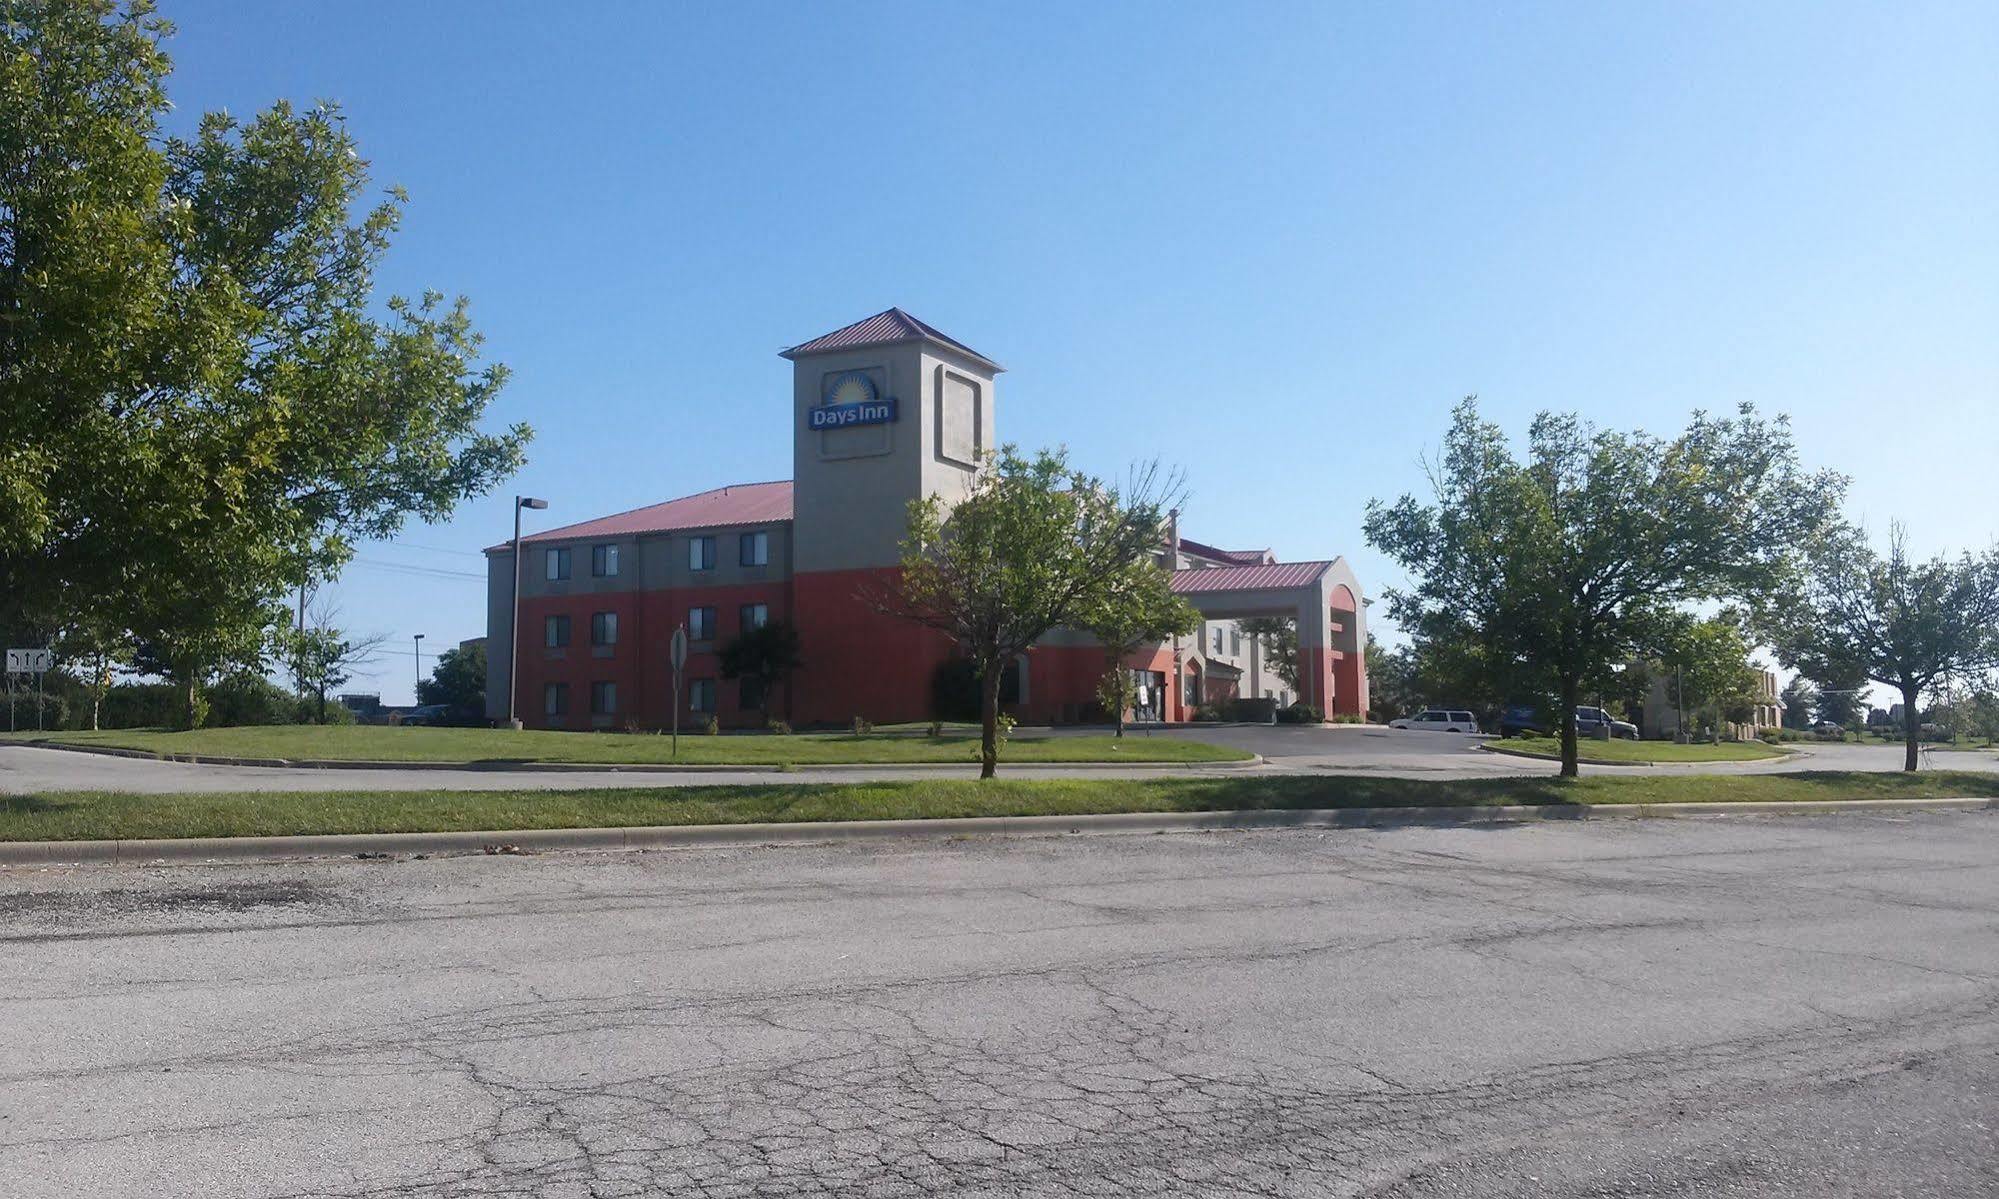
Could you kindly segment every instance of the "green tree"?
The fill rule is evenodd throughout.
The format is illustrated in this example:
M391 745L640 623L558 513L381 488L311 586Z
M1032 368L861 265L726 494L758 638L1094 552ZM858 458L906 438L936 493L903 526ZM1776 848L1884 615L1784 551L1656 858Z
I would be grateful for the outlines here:
M1977 677L1999 665L1999 548L1952 559L1942 555L1920 563L1907 554L1903 527L1891 526L1887 557L1877 554L1861 531L1843 524L1810 541L1806 567L1791 574L1787 585L1763 611L1769 639L1785 663L1818 678L1857 674L1895 689L1902 696L1906 771L1918 770L1921 700L1952 676Z
M277 105L246 122L208 113L190 138L165 136L168 25L144 2L15 0L0 10L0 398L0 629L59 630L111 614L186 691L190 716L202 682L232 668L261 668L282 593L339 569L356 539L392 534L407 518L438 519L518 467L528 429L485 434L477 426L506 376L503 367L482 365L463 299L378 297L373 279L403 210L400 192L369 204L367 167L337 108Z
M1139 650L1174 637L1189 635L1200 627L1201 616L1187 601L1172 592L1169 573L1154 563L1141 561L1114 575L1096 597L1080 624L1103 648L1107 665L1097 688L1098 699L1114 716L1117 737L1123 737L1125 711L1136 704L1136 683L1125 659Z
M1744 709L1753 709L1758 673L1749 660L1751 647L1738 612L1727 611L1703 620L1681 612L1661 614L1657 628L1649 634L1655 656L1648 669L1665 681L1668 700L1695 725L1705 725L1718 740L1722 721L1744 719Z
M773 690L802 666L802 649L800 636L794 626L782 620L771 620L758 627L744 631L721 648L719 658L721 674L726 680L755 679L759 686L759 708L762 721L767 725L770 719L770 698Z
M1408 646L1391 650L1383 648L1370 631L1365 648L1366 665L1370 697L1374 707L1372 718L1380 724L1412 714L1424 705L1418 686L1416 655Z
M1819 690L1804 674L1796 674L1785 686L1780 697L1785 705L1783 720L1784 727L1796 730L1808 729L1813 724L1820 700Z
M1845 729L1864 723L1868 709L1866 699L1869 683L1864 674L1841 668L1837 672L1814 676L1812 681L1817 691L1817 713L1820 720L1829 721Z
M1661 612L1698 600L1756 595L1773 583L1792 548L1820 528L1844 486L1837 475L1801 473L1786 420L1764 421L1746 406L1732 419L1696 415L1685 432L1668 439L1596 428L1573 415L1542 413L1531 424L1524 459L1516 459L1501 428L1482 419L1474 399L1456 407L1441 461L1431 471L1432 503L1404 495L1392 505L1369 504L1366 539L1408 571L1415 583L1386 593L1391 618L1417 638L1441 644L1475 646L1509 690L1527 683L1554 695L1564 778L1578 775L1574 711L1585 692L1612 685L1616 667L1633 659Z
M976 667L981 689L981 779L995 776L999 745L999 694L1004 667L1053 628L1083 629L1117 594L1144 594L1131 580L1131 573L1157 569L1169 483L1154 466L1137 469L1122 489L1070 468L1065 452L1044 450L1028 459L1009 445L983 463L964 498L949 508L937 494L911 502L900 568L863 591L879 610L949 634Z
M1263 667L1280 680L1292 694L1301 694L1299 641L1295 618L1285 617L1259 617L1240 620L1236 623L1245 636L1254 639L1261 648Z
M487 674L487 647L483 639L448 649L439 655L430 678L419 682L416 699L420 705L447 705L458 720L478 720L485 713L485 689Z

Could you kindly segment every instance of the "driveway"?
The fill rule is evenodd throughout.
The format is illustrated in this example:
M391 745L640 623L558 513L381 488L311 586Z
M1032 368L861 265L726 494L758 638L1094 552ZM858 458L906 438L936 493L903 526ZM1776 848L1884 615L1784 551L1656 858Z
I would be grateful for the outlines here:
M1971 1196L1999 1189L1999 816L1969 813L1085 838L175 868L44 868L1 871L0 1195L124 1197L769 1196Z
M696 772L578 771L269 768L203 765L85 754L0 742L0 794L30 794L63 790L108 790L141 792L382 791L428 789L511 790L649 787L783 782L855 782L888 779L977 777L977 766L895 767L802 767L783 773L723 769ZM1555 773L1555 763L1481 751L1481 738L1360 726L1236 726L1131 732L1130 737L1183 737L1230 745L1263 755L1266 761L1254 771L1290 774L1326 772L1421 778L1498 777ZM1759 773L1809 769L1900 770L1903 756L1900 747L1824 745L1782 759L1650 767L1583 767L1585 773ZM1239 769L1175 764L1123 767L1003 765L1001 773L1015 777L1151 778ZM1937 768L1999 771L1999 753L1965 752L1935 754Z

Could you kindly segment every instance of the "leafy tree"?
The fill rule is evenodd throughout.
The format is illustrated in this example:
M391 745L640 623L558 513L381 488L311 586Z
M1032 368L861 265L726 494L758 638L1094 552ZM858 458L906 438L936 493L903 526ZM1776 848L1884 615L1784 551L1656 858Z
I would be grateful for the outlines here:
M1103 616L1116 597L1146 594L1132 574L1159 570L1154 557L1160 546L1169 483L1154 466L1137 469L1122 490L1071 468L1063 451L1045 451L1024 458L1009 444L980 467L965 498L949 508L937 494L911 502L900 570L869 585L863 592L879 610L949 634L977 668L981 689L981 779L995 776L999 744L999 694L1004 667L1054 627L1081 628Z
M1864 674L1847 672L1843 667L1838 673L1822 674L1812 679L1817 691L1817 713L1819 719L1832 722L1844 729L1865 723L1869 711L1866 699L1869 683Z
M785 621L771 620L760 626L743 632L722 647L719 654L720 671L725 679L753 678L759 682L760 716L765 725L769 723L771 691L802 666L800 637L795 627Z
M328 719L327 693L350 680L356 667L372 662L387 639L385 634L356 635L338 627L339 609L301 592L299 624L277 628L272 639L273 656L289 667L300 702L311 701L309 714L301 713L299 721L326 724Z
M481 640L448 649L439 655L430 678L419 682L416 697L419 704L448 706L458 720L476 720L485 710L485 688L487 673L487 651L485 642Z
M528 429L482 434L477 425L506 376L503 367L478 365L479 341L461 299L378 297L373 279L401 215L401 193L369 206L367 167L337 108L278 105L247 121L209 113L189 139L164 135L169 26L142 0L16 0L0 12L0 396L0 628L60 629L109 617L187 692L183 719L193 716L201 683L234 668L261 669L278 596L303 579L326 578L348 558L353 540L391 534L410 516L436 520L517 468Z
M1758 673L1749 661L1751 647L1738 612L1728 611L1703 620L1679 612L1661 614L1652 634L1655 657L1648 669L1665 680L1668 699L1697 724L1705 724L1718 740L1721 721L1746 719L1746 710L1753 710Z
M1258 617L1240 620L1236 623L1245 636L1255 639L1262 647L1262 664L1295 695L1302 693L1298 632L1294 617Z
M1835 474L1801 474L1786 420L1764 421L1747 405L1732 419L1696 414L1686 431L1671 439L1595 428L1573 415L1542 413L1531 424L1524 460L1516 458L1502 430L1481 418L1474 398L1457 405L1441 461L1431 469L1433 504L1406 495L1391 505L1369 504L1366 539L1414 575L1414 586L1387 591L1389 614L1421 641L1477 648L1495 681L1511 690L1526 685L1554 695L1564 778L1578 774L1573 713L1585 691L1609 685L1616 665L1631 661L1662 612L1697 600L1757 595L1773 583L1792 547L1819 529L1844 486Z
M1808 729L1813 724L1815 715L1820 703L1820 691L1805 675L1797 674L1785 685L1780 697L1786 706L1783 715L1783 723L1785 727L1796 730Z
M1370 631L1365 648L1366 667L1369 683L1369 693L1375 709L1372 715L1378 722L1383 723L1412 714L1424 706L1418 686L1416 654L1410 647L1400 647L1394 650L1383 648Z
M1201 624L1200 614L1185 600L1171 591L1169 573L1154 564L1136 562L1110 579L1080 623L1104 649L1107 666L1097 689L1099 701L1113 714L1118 738L1123 735L1125 711L1137 704L1136 683L1125 659L1142 648L1197 631Z
M1784 662L1818 678L1853 673L1895 689L1902 696L1906 771L1918 769L1921 699L1954 675L1979 676L1999 665L1999 548L1951 559L1942 555L1921 563L1908 557L1904 528L1891 526L1887 557L1878 555L1860 530L1842 524L1810 542L1807 568L1794 572L1782 592L1764 609L1769 638Z

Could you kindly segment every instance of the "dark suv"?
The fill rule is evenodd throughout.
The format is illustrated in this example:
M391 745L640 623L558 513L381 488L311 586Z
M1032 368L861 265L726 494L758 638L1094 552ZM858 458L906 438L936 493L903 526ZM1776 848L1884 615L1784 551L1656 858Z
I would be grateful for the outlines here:
M1533 705L1512 705L1504 709L1500 724L1502 737L1511 737L1529 733L1553 735L1555 723L1544 714L1546 709ZM1600 707L1579 706L1576 710L1576 729L1580 737L1595 737L1608 727L1610 737L1635 740L1640 736L1637 727L1629 722L1617 720Z

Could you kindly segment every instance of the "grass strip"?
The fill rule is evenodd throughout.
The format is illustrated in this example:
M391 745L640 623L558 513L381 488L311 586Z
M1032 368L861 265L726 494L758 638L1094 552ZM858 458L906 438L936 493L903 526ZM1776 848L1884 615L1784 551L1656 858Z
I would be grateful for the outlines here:
M948 731L940 737L903 733L839 733L710 735L682 732L676 757L670 737L660 735L459 728L307 725L222 727L178 732L127 729L17 735L13 739L133 749L152 753L294 760L378 761L483 764L522 762L597 764L806 765L976 762L979 740L976 732ZM1248 752L1184 738L1133 734L1121 739L1106 735L1016 736L1003 749L1003 761L1028 763L1139 762L1193 763L1246 760Z
M1661 741L1601 740L1583 737L1578 744L1579 758L1599 761L1639 763L1674 763L1760 760L1783 756L1783 751L1759 742L1679 743ZM1529 756L1560 759L1560 740L1543 737L1515 737L1492 742L1493 747Z
M191 794L60 792L0 797L0 841L83 840L641 826L1108 813L1282 810L1360 807L1786 801L1999 797L1999 774L1929 770L1921 773L1817 772L1746 777L1686 776L1651 778L1417 780L1353 776L1188 778L1153 780L918 780L878 783L676 787L578 791L459 791Z

